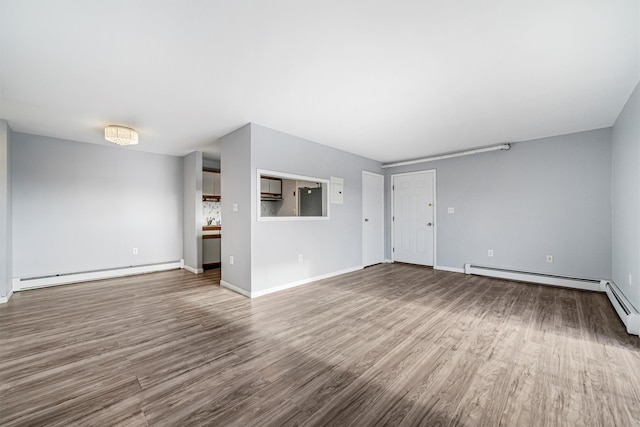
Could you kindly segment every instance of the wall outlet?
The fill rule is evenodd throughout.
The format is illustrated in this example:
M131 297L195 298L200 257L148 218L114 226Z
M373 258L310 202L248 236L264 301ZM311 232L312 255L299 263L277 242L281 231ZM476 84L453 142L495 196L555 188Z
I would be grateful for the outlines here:
M494 255L494 251L490 249L488 251L488 255L489 257L493 257Z
M234 265L234 256L230 256L229 259L229 263L230 265Z
M134 254L132 255L137 255L138 253L138 248L133 248L132 253Z
M546 262L549 263L553 263L554 261L553 255L546 255Z
M448 213L453 214L451 213L455 213L455 208L453 207L448 207Z
M300 254L298 256L298 262L303 262L303 256L304 255Z

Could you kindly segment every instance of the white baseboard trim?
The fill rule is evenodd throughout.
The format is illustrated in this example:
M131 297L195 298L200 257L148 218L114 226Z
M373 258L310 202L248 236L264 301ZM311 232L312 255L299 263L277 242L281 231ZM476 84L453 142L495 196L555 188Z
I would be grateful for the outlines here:
M4 297L0 297L0 304L3 304L8 303L8 302L11 297L13 293L13 289L10 289L8 295Z
M358 266L338 271L317 276L277 286L263 290L254 292L251 293L251 298L254 298L295 287L307 284L313 282L360 270L362 270L364 266Z
M434 265L433 268L435 270L439 270L451 272L461 273L465 273L465 270L462 268L448 267L444 266Z
M303 285L317 281L364 269L363 266L358 266L309 278L285 284L276 286L263 290L254 292L250 292L223 280L220 281L220 285L247 297L251 298L255 298L280 291Z
M201 274L205 271L204 270L203 268L194 268L185 264L181 267L184 269L192 273L197 274Z
M558 276L541 273L517 271L494 267L465 264L464 274L472 274L490 277L502 278L512 280L572 288L593 291L602 292L600 279L587 279Z
M181 269L182 261L164 263L105 270L89 272L75 273L54 276L35 278L13 278L13 291L19 291L74 283L112 278L163 271L177 269Z
M223 280L220 280L220 286L240 294L246 297L251 298L251 292L248 291L230 283Z
M395 262L391 259L386 259L382 262L387 263L392 263Z

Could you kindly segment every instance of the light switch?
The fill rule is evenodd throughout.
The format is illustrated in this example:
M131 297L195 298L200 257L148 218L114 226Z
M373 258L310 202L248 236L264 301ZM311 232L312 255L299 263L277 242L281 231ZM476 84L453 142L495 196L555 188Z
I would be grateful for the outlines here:
M238 205L237 203L233 203L232 206L232 211L234 212L238 212Z

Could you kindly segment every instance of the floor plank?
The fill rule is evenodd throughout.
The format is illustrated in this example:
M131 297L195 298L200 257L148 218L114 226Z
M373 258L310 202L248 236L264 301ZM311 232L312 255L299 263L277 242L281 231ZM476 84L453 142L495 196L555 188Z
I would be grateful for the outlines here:
M376 425L508 426L519 425L640 425L640 339L628 334L603 294L478 277L401 264L384 264L251 300L219 287L219 270L210 270L199 276L180 270L20 292L0 308L0 424L4 426L59 425L201 426Z

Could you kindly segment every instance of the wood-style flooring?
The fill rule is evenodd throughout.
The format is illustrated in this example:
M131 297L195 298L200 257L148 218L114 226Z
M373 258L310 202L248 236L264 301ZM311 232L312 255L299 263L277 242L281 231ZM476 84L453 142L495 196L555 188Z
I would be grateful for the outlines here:
M0 306L0 424L4 426L112 425L153 426L425 425L454 426L640 426L640 338L628 335L604 294L533 285L440 271L408 265L384 264L251 300L218 286L219 269L198 276L181 270L14 293L9 303Z

